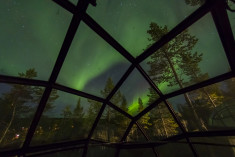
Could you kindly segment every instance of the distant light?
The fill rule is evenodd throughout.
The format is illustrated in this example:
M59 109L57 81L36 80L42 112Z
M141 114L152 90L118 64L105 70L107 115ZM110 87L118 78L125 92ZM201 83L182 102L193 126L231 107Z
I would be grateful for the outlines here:
M16 139L18 139L20 135L21 134L16 134Z

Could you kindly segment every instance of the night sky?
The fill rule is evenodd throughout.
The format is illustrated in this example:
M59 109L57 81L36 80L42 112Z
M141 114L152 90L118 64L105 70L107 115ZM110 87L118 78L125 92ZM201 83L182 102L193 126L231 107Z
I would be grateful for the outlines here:
M52 71L54 65L72 17L70 13L55 4L54 2L46 0L9 0L0 2L0 74L13 76L17 76L18 72L24 72L30 68L35 68L38 73L37 79L48 80ZM147 0L132 0L97 0L97 7L89 6L88 13L96 21L135 57L139 55L149 44L147 31L150 23L155 22L162 26L166 25L171 29L198 8L196 7L187 6L183 0ZM130 63L87 26L82 22L80 25L58 78L57 83L71 87L94 95L101 96L100 91L104 88L107 78L111 77L115 84L118 81L130 65ZM189 28L190 34L195 35L199 40L193 51L203 52L203 61L199 64L203 73L208 72L210 77L212 77L229 71L229 66L226 57L211 16L212 15L208 14L195 24ZM146 102L149 85L144 81L138 71L134 71L131 76L121 88L121 92L124 93L128 101L131 105L130 109L131 111L137 102L137 98L140 97ZM159 86L164 91L167 87L167 83ZM141 65L147 70L148 68L144 61Z

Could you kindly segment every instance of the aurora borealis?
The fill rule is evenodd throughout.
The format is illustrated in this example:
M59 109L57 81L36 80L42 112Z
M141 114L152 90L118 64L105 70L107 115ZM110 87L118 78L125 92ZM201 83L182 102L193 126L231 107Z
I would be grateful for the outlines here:
M49 78L72 17L73 15L51 1L43 0L39 1L35 0L9 0L0 2L0 74L12 76L17 76L18 72L23 72L30 68L35 68L38 73L37 79L46 80ZM135 57L139 55L149 44L147 32L150 22L156 22L162 25L167 25L170 30L199 7L186 6L183 0L171 0L167 1L163 0L149 0L147 4L145 0L97 0L97 7L89 6L87 13L96 21ZM58 76L57 83L95 95L100 96L100 91L104 88L107 78L111 77L115 84L131 64L114 49L87 26L81 22L61 71ZM197 37L199 40L194 50L203 53L203 60L200 64L201 70L205 73L208 71L210 78L229 71L229 66L226 57L211 16L207 15L189 28L189 32ZM135 104L130 106L131 111L137 102L138 97L142 97L145 102L149 86L137 72L133 72L130 79L122 86L121 90L128 99L128 104ZM168 85L160 85L161 90L165 91ZM142 65L147 72L148 67L144 61Z

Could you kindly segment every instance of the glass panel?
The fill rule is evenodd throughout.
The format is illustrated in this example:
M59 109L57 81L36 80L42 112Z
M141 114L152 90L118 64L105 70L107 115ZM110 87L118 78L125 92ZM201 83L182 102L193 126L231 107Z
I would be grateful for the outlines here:
M191 149L188 144L180 143L167 143L169 144L164 144L157 147L156 148L157 151L160 157L183 157L185 156L190 157L194 157L194 156ZM185 140L181 140L181 141L186 142Z
M106 0L99 0L96 7L90 6L88 10L89 15L95 20L103 27L121 44L134 56L137 56L150 44L148 40L148 35L146 32L151 22L157 22L161 25L167 25L170 30L195 10L199 7L197 6L191 7L193 6L186 5L185 0L178 0L180 1L172 0L167 1L163 0L147 0L149 1L141 0L131 0L127 1L119 0L112 1Z
M126 141L129 142L140 142L147 141L147 140L139 129L135 123L130 131L128 136L127 137Z
M67 93L61 92L62 91L53 90L47 103L46 107L38 125L33 138L31 145L38 145L58 142L62 142L72 140L83 139L87 138L88 135L102 104L98 102Z
M114 157L117 149L116 148L112 148L103 146L96 146L96 147L91 146L89 147L88 148L87 157Z
M93 139L96 139L111 142L119 142L123 136L131 120L123 115L117 111L108 106L107 105L102 115L94 132L92 136Z
M201 154L202 156L215 157L226 156L230 157L235 156L235 148L233 147L220 146L202 145L196 144L194 145L199 155ZM194 137L189 139L193 142L207 143L218 144L232 145L235 145L235 137L233 136L225 136L223 137Z
M66 157L64 156L69 157L82 157L83 151L83 149L75 149L77 150L62 151L54 153L52 153L41 155L36 155L39 157Z
M209 143L220 144L231 145L235 145L235 136L225 136L221 137L217 136L219 137L194 137L189 139L193 142Z
M234 157L235 155L235 148L231 147L222 147L216 146L200 145L194 145L195 148L199 156L214 157L219 157L223 156L230 157Z
M32 86L19 85L15 84L10 84L0 83L0 150L3 151L7 150L12 149L20 148L25 140L27 133L35 113L38 104L42 94L43 94L44 88Z
M177 36L172 40L161 48L148 58L141 64L148 73L150 77L159 88L164 94L168 93L208 79L230 71L230 68L222 45L212 18L210 14L208 14ZM168 28L159 24L155 23L150 29L149 33L151 36L151 40L157 40L162 33L168 32Z
M111 102L117 106L121 108L125 111L134 116L138 114L140 112L150 104L154 102L159 96L157 94L151 87L148 83L138 71L138 70L135 69L128 77L126 81L124 82L120 88L120 90L112 97Z
M78 0L68 0L71 2L75 5L78 5L76 4L80 1Z
M233 33L234 39L235 37L235 13L233 12L228 11L228 13L227 11L230 22ZM235 4L233 4L234 8L235 10Z
M154 150L150 148L142 149L138 148L140 149L121 149L120 151L120 155L118 156L123 157L156 157L153 151Z
M125 59L117 52L107 43L88 27L82 22L79 27L76 35L70 48L69 53L65 61L58 78L57 82L64 85L92 94L99 96L106 97L107 95L102 94L100 91L105 88L105 84L110 78L114 84L118 81L125 72L129 66L129 62ZM114 85L109 88L109 91L111 91Z
M235 93L235 78L233 78L228 80L199 89L173 98L169 99L169 101L173 107L187 131L197 131L218 130L227 130L235 128L235 106L234 102L235 98L234 91Z
M181 133L181 131L178 125L175 121L173 117L164 103L160 103L160 104L140 118L138 121L142 126L151 140L158 140L170 137Z
M6 1L0 1L0 17L1 21L0 38L1 55L0 60L0 74L15 76L17 76L19 72L25 71L27 69L31 68L35 68L38 73L37 79L47 80L50 75L59 52L69 25L71 18L71 14L61 7L55 3L51 1L45 0L19 0L10 0Z

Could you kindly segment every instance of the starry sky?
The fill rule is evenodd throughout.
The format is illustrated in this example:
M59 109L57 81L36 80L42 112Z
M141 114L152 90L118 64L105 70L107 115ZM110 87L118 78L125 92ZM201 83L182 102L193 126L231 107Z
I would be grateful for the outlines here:
M52 1L44 0L9 0L0 2L0 74L12 76L17 76L19 72L23 72L30 68L35 68L38 74L37 79L48 81L71 20L72 14L60 7ZM149 0L146 4L146 0L97 0L97 7L89 6L87 13L122 45L127 50L135 57L141 54L146 47L151 44L148 40L149 36L147 32L150 22L155 22L162 26L166 25L170 29L174 28L176 25L198 8L198 7L187 6L183 0ZM57 83L89 93L94 95L101 96L100 92L105 86L106 81L110 76L116 84L131 64L85 24L82 21L75 36L57 80ZM208 72L211 78L229 71L229 66L221 43L214 25L212 17L208 14L193 25L189 29L190 34L195 35L199 40L193 51L197 51L203 53L203 61L199 64L203 73ZM149 86L136 69L123 85L120 90L127 98L131 111L136 105L138 97L141 97L146 104L147 100L148 88ZM168 88L167 83L159 86L162 91ZM141 65L147 72L148 68L145 60Z

